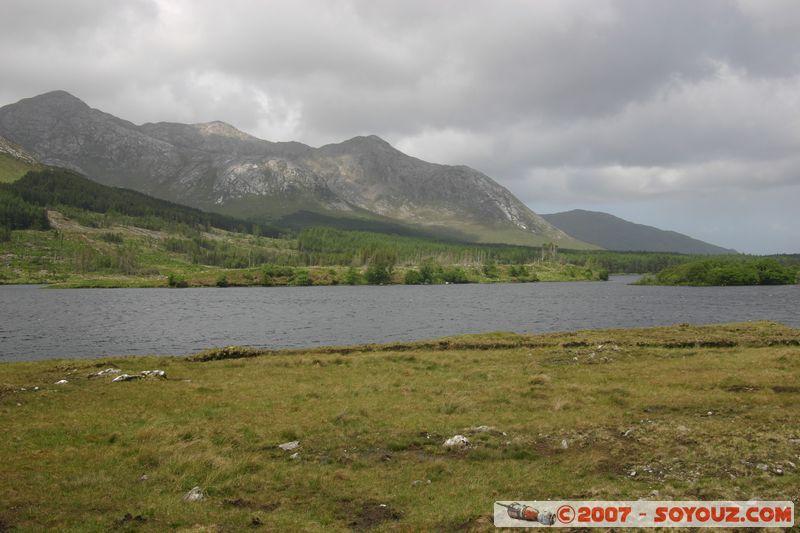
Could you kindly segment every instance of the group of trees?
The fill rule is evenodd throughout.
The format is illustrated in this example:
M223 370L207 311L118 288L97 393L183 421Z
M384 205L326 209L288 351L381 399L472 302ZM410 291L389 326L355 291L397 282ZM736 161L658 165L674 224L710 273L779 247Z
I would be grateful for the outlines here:
M65 169L50 168L39 171L31 171L15 182L3 186L5 190L14 194L29 204L42 207L53 207L66 206L96 213L112 214L131 217L141 220L157 220L170 224L184 224L189 226L206 228L213 227L235 232L256 234L276 237L280 234L276 228L215 213L211 213L163 200L127 189L105 186Z
M490 264L520 265L541 261L541 249L535 247L499 244L485 244L446 242L416 237L360 231L348 231L325 227L314 227L302 230L297 237L297 249L305 257L309 264L322 265L355 265L364 266L383 261L384 257L391 257L397 265L418 265L427 259L443 264L477 265Z
M796 267L786 266L774 259L768 258L727 257L723 258L710 258L696 260L664 269L653 277L644 278L641 283L645 284L711 286L764 285L779 285L796 283L798 278L798 271Z
M25 229L45 230L50 228L45 209L38 206L32 205L16 194L12 191L0 188L0 232L1 240L7 240L10 236L10 230Z

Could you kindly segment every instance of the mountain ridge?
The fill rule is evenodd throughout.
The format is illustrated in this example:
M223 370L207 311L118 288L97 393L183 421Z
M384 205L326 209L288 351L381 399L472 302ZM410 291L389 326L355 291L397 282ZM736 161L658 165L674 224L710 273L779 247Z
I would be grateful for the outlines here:
M468 167L434 164L406 155L378 136L361 136L315 148L296 142L275 142L259 139L221 121L192 124L161 122L138 125L93 108L65 91L54 91L0 107L0 134L11 139L45 163L72 169L106 185L126 187L161 198L237 216L272 221L304 209L335 216L368 219L373 216L426 227L443 227L458 231L477 242L500 242L535 245L552 241L565 248L592 248L551 225L516 198L512 193L481 172Z
M714 255L739 253L735 250L728 249L670 230L664 230L654 227L629 221L604 212L577 209L569 211L542 215L549 222L576 238L612 251L635 251L670 252Z

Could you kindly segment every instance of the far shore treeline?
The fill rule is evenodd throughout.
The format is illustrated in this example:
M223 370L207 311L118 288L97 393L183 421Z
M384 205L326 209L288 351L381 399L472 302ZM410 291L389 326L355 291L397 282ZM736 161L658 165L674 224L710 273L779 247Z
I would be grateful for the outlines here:
M15 182L0 184L0 248L7 260L0 267L0 283L63 283L84 286L184 286L355 284L405 283L410 284L514 281L603 280L611 273L659 273L642 281L651 284L729 285L795 283L800 255L773 256L768 259L740 255L711 257L659 252L625 252L572 250L500 244L481 244L395 234L338 229L331 227L279 228L191 208L125 189L104 186L63 168L31 171ZM99 276L114 278L91 281Z

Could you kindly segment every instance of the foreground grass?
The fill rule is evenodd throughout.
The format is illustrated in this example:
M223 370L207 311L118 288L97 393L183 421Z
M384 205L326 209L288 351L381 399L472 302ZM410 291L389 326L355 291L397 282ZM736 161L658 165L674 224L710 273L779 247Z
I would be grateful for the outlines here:
M467 336L419 343L272 352L241 349L211 350L192 358L120 357L0 364L0 412L5 436L0 442L0 525L20 530L238 531L252 527L278 531L367 529L388 530L493 530L489 516L495 499L789 499L800 502L800 345L800 331L767 322L718 326L615 330L532 336L505 334ZM89 379L88 374L110 366L131 373L154 368L165 369L169 379L111 383L112 376ZM442 441L455 434L466 434L474 445L460 452L444 450ZM190 504L181 498L193 486L202 486L207 499ZM296 459L276 445L299 439Z

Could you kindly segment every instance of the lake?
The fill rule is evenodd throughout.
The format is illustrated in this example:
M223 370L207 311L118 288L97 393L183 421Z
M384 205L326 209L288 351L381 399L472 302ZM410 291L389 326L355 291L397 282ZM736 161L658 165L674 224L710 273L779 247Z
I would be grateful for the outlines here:
M410 286L365 286L196 289L44 289L37 286L0 286L0 361L34 360L61 357L90 357L137 354L187 354L211 347L235 344L276 348L419 340L459 334L504 331L528 333L585 329L667 325L684 322L697 324L769 319L800 328L800 286L750 287L662 287L629 285L637 276L617 276L606 282L592 282Z

